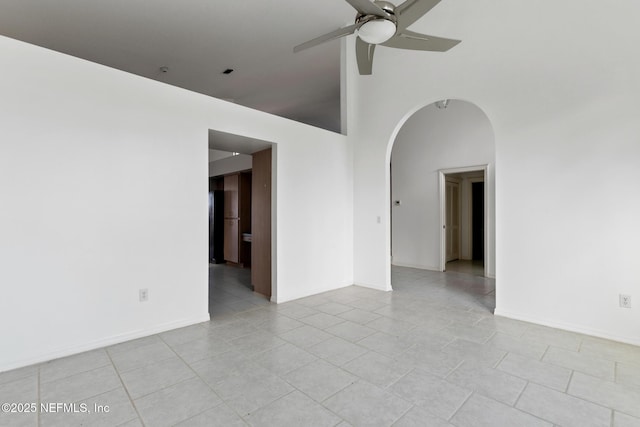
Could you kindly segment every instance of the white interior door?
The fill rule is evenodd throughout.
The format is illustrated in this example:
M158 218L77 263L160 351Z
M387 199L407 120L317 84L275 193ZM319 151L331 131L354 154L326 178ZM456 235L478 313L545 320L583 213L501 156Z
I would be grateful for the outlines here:
M445 224L446 242L446 260L447 262L459 259L460 245L460 187L458 182L447 180L446 183L446 220Z

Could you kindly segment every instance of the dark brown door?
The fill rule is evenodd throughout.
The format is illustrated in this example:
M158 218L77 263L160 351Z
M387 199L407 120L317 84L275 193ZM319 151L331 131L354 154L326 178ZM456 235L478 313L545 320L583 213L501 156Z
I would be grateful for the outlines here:
M271 172L272 150L268 149L253 154L252 197L252 211L251 215L252 229L251 257L252 261L251 278L254 291L271 298L271 235Z
M224 214L225 218L238 218L239 214L238 206L239 204L238 198L239 182L239 174L224 176L224 193L225 197L224 204Z

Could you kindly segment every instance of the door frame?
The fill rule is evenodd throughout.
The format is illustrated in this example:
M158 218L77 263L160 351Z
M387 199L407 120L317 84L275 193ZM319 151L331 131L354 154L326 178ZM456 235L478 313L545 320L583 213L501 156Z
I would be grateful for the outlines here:
M487 175L488 169L488 164L480 165L455 168L440 169L438 172L439 183L438 187L439 191L440 223L440 260L439 271L444 272L446 269L446 231L445 227L446 221L446 175L450 174L470 172L477 172L482 171L484 175L484 224L485 228L484 245L484 276L487 277L488 257L489 252L487 232L489 229L489 215L488 208L489 206L487 186L488 179Z
M278 201L277 197L278 185L277 179L278 173L278 143L270 140L260 140L238 133L229 133L213 128L208 129L209 134L213 132L230 135L232 139L222 147L214 148L224 151L233 152L237 152L242 154L255 152L258 143L264 143L262 147L259 151L271 148L272 151L271 156L271 223L270 227L271 233L271 295L270 302L278 302L278 272L277 268L278 262L278 233L277 223L278 207ZM238 170L233 169L229 171L225 170L219 174L211 176L211 169L208 170L210 179L215 176L220 176L249 171L254 168ZM207 279L207 295L209 287L209 282ZM209 149L214 149L211 145L208 145Z
M447 235L452 231L446 229L446 225L449 219L454 218L448 210L456 204L458 213L456 221L457 221L458 232L457 247L457 259L460 259L462 251L462 247L461 243L462 237L462 200L462 181L456 177L448 176L445 173L445 202L446 206L444 211L445 215L445 219L444 221L445 227L443 228L445 237L445 262L450 262L449 252L454 248L448 246L446 243L451 236ZM457 188L457 200L453 201L453 193L451 194L452 198L452 203L447 202L447 187L452 185ZM454 246L454 241L452 240L450 245Z

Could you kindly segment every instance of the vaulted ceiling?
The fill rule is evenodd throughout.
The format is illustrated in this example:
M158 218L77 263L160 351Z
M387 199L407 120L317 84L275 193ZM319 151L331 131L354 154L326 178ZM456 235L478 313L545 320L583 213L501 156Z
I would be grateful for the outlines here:
M3 0L0 4L0 34L149 78L334 131L340 131L340 41L335 41L295 54L292 49L296 45L353 21L356 12L343 0L284 0L273 2L260 0L226 1L219 0L143 1L120 0L100 1L72 0ZM225 69L234 69L231 74L222 74Z

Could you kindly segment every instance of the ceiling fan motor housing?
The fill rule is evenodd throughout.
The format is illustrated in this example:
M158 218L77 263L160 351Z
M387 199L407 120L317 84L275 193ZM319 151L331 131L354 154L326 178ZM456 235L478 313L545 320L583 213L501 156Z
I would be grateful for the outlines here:
M395 6L391 3L384 1L375 1L374 3L382 9L384 15L365 14L359 13L356 17L355 23L358 27L357 33L359 37L368 43L373 44L377 44L385 42L395 34L397 30L397 19L395 15Z
M395 7L392 3L385 1L375 1L374 3L382 9L386 14L386 16L382 16L370 14L358 13L355 20L355 24L363 24L369 21L374 20L381 19L388 20L394 23L394 25L397 24L397 19L395 15Z

